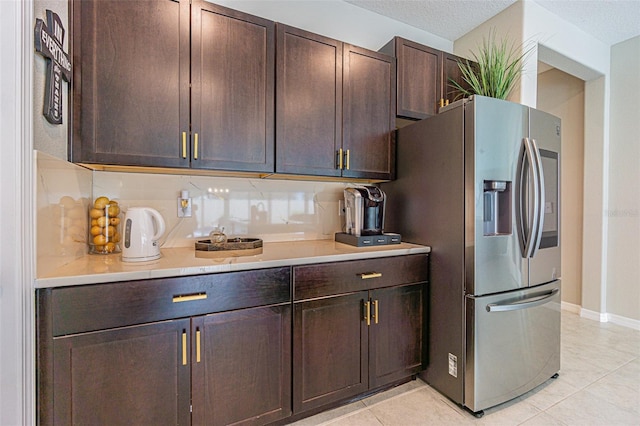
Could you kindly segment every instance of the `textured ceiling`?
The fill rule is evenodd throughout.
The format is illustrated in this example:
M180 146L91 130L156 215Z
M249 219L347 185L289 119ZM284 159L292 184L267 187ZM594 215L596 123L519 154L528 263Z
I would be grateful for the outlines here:
M421 29L451 41L454 41L514 3L517 0L345 0L346 2ZM587 33L609 45L640 35L640 0L525 0L535 2L566 21L575 25Z

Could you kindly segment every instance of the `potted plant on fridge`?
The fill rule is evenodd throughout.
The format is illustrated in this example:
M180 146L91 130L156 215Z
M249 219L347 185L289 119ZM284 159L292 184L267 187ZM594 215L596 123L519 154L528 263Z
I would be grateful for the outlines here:
M450 79L449 84L459 91L458 97L467 97L475 94L502 99L506 99L518 81L522 73L524 60L533 49L533 45L527 47L523 45L517 46L504 38L497 42L495 30L489 32L489 37L483 37L482 44L478 45L478 52L471 52L475 63L468 60L458 60L458 66L462 74L463 84Z

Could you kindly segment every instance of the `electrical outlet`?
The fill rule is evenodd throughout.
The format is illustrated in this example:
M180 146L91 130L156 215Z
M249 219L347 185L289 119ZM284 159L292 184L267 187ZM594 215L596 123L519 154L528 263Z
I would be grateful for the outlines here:
M179 218L186 217L191 217L192 215L192 202L191 198L184 198L178 197L177 202L177 215Z

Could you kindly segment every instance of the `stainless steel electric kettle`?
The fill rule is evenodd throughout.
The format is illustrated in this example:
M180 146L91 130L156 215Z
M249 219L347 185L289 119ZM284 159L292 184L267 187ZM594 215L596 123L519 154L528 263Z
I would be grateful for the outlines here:
M159 240L165 232L165 223L163 218L157 210L147 207L133 207L128 209L125 215L124 226L124 235L122 247L122 260L126 262L137 262L153 260L160 258L160 245Z

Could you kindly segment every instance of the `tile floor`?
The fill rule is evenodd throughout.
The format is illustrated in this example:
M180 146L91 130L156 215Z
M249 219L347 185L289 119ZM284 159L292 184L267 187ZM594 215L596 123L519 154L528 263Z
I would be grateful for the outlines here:
M559 378L548 381L521 397L485 411L484 417L478 419L456 405L419 379L360 401L298 421L293 425L300 426L322 425L341 426L365 426L458 425L470 424L483 425L608 425L640 425L640 331L608 323L599 323L563 310L562 314L561 369Z

